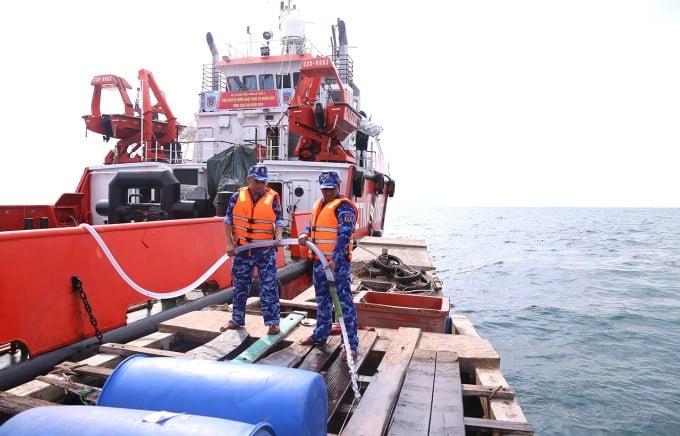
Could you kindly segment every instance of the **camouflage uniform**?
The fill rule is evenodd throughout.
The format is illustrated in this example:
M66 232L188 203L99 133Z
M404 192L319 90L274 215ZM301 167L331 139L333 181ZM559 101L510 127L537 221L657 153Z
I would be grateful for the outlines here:
M348 334L349 345L351 350L357 350L358 346L357 325L357 316L350 285L351 281L350 262L346 254L346 249L353 233L356 216L354 209L348 203L341 203L335 211L338 222L337 240L331 258L335 262L334 281L343 316L343 320ZM313 282L315 289L317 308L317 323L311 338L317 343L325 341L331 333L333 314L333 303L328 282L320 260L313 260ZM338 186L340 182L339 177L335 171L327 171L322 173L319 180L322 188L331 186L328 180ZM309 235L311 230L311 221L302 232Z
M253 279L253 270L256 265L258 269L259 285L261 306L265 325L280 324L280 309L278 291L276 279L276 247L267 247L254 249L235 254L232 267L233 287L233 308L232 319L237 325L245 325L245 310L247 299L250 293L250 289Z
M235 255L232 262L233 298L233 306L232 321L242 327L245 323L245 309L253 279L254 266L258 269L260 299L264 322L265 326L280 325L280 308L277 282L276 277L276 247L257 248L240 252ZM233 211L239 196L238 189L232 196L227 207L224 223L233 225ZM278 195L274 200L272 205L276 218L275 226L284 227L282 206ZM267 171L261 165L256 165L250 168L249 176L268 181ZM267 192L263 192L252 199L254 204L261 200Z

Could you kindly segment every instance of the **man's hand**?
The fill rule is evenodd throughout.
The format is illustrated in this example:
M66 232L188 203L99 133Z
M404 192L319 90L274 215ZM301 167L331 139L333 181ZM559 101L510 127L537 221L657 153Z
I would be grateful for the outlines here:
M335 262L332 260L331 259L323 269L326 270L326 269L330 269L330 270L333 274L335 270Z
M230 256L234 256L236 253L234 244L230 237L229 239L228 237L226 244L226 253Z

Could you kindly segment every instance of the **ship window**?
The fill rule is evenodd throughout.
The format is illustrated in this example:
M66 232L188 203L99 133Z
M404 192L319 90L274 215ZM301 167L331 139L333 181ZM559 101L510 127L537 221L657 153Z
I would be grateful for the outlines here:
M245 90L245 88L239 76L228 76L227 79L228 91L234 92L235 91L240 91Z
M298 72L294 72L293 75L293 87L296 87L298 83L300 75L300 73Z
M243 82L246 90L257 90L257 77L254 75L246 75L248 76L243 76Z
M276 88L279 89L288 88L292 88L291 83L290 75L288 74L277 74L276 77Z
M271 74L263 74L259 76L260 84L260 89L274 89L274 82L273 75Z

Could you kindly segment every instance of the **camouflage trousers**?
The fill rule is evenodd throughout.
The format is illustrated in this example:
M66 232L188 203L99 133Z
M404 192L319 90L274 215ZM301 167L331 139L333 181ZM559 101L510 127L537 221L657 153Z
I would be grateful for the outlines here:
M258 248L236 254L233 259L232 267L233 289L233 306L232 321L242 327L245 323L245 309L253 279L254 267L258 269L260 300L265 325L278 325L280 321L280 308L278 290L276 279L276 247L267 247L265 248Z
M334 283L342 311L343 319L348 335L349 344L351 350L357 350L358 346L357 325L357 316L350 285L351 280L350 265L349 260L344 260L336 263L334 278ZM317 308L317 323L312 335L315 342L320 342L326 340L331 333L333 313L334 307L329 285L326 274L320 261L314 261L313 266L313 282L315 289Z

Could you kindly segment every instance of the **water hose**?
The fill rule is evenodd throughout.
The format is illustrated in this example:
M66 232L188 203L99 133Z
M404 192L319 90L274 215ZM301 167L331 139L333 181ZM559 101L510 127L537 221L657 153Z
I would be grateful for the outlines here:
M342 309L339 299L337 295L337 291L335 286L333 273L328 266L328 261L323 253L311 241L306 241L305 245L311 249L319 259L324 268L327 281L329 286L329 290L332 298L339 324L340 324L345 354L347 356L346 360L350 371L355 400L358 401L361 397L359 392L356 374L356 370L354 366L354 361L349 343L349 339Z
M148 297L156 299L168 299L178 297L196 289L202 284L220 267L229 259L229 255L225 253L204 273L189 285L175 291L158 293L148 290L140 286L127 275L104 242L100 236L92 226L86 223L79 225L88 231L98 244L111 264L125 282L137 292ZM236 249L237 253L247 250L275 245L277 241L271 240L264 240L240 246ZM297 239L288 239L277 242L281 245L298 244Z

